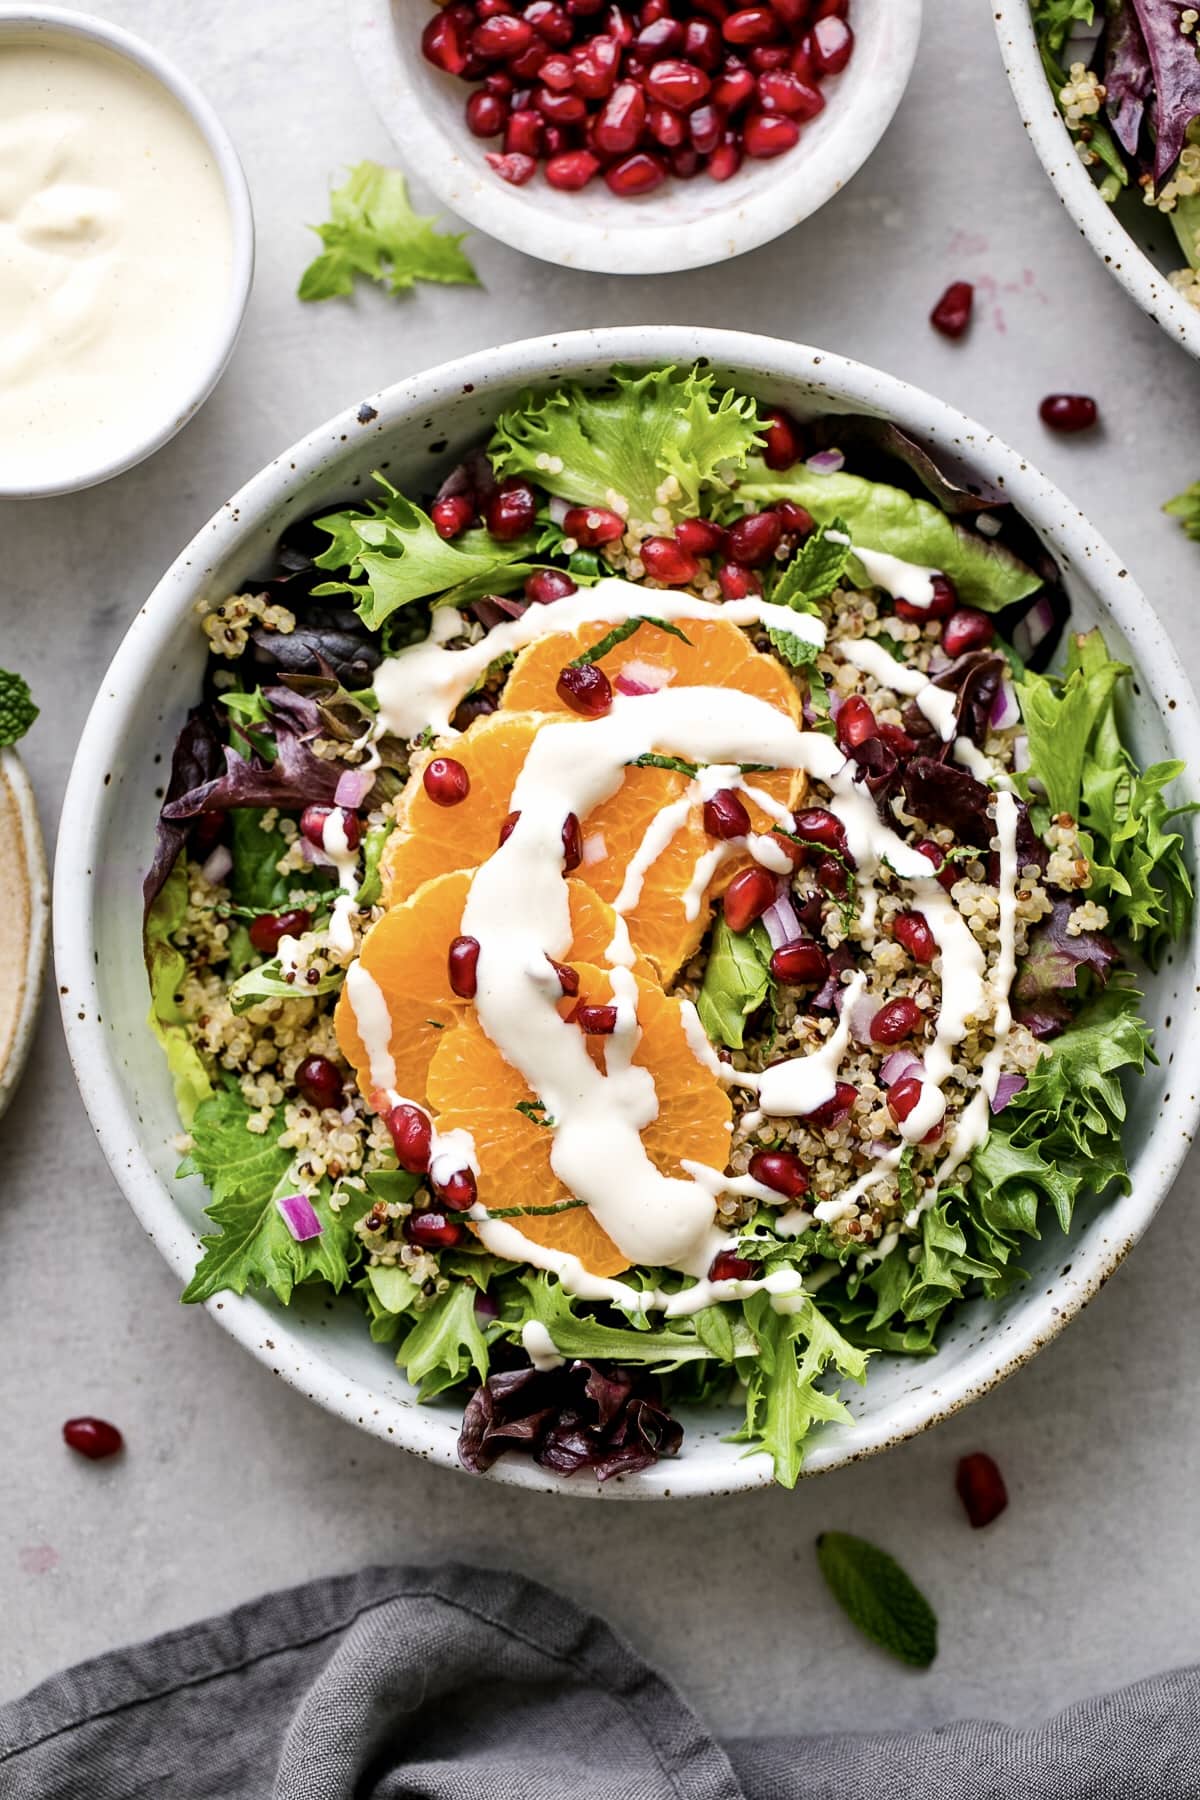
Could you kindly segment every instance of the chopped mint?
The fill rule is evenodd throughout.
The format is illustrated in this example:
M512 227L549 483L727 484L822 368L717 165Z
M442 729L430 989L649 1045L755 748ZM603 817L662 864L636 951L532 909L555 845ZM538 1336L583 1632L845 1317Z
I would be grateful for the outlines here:
M416 280L436 283L479 285L477 274L460 246L467 233L438 233L431 217L419 215L411 208L404 175L367 160L354 167L343 187L331 191L330 221L314 228L325 249L305 270L297 290L300 300L313 301L351 294L358 275L384 285L394 294L411 288Z
M37 718L39 710L32 700L28 685L20 675L0 668L0 748L10 747L24 736Z
M862 1538L844 1532L825 1532L816 1541L818 1564L831 1592L850 1620L866 1637L899 1660L915 1667L926 1668L936 1659L938 1644L936 1615L923 1595L893 1557Z
M618 625L589 650L574 659L570 666L579 667L590 665L600 661L621 643L626 641L644 626L650 626L674 637L690 645L690 641L679 627L663 619L651 616L638 616L627 620Z

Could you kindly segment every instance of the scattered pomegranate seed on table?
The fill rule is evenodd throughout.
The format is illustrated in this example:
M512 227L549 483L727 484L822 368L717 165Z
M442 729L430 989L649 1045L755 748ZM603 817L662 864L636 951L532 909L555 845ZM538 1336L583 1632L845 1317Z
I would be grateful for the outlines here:
M107 1421L91 1416L83 1416L67 1420L62 1427L62 1438L70 1448L90 1460L102 1460L120 1452L123 1447L123 1438L119 1429Z
M993 1458L986 1453L976 1452L963 1457L958 1464L956 1474L956 1489L973 1528L980 1529L990 1524L1006 1509L1008 1502L1006 1487L1001 1473Z
M764 160L788 152L827 103L820 83L844 70L854 50L854 35L843 0L787 0L728 9L723 0L679 1L677 17L663 0L644 0L640 7L597 0L532 0L520 10L508 0L453 0L423 27L421 52L437 69L476 85L465 104L467 129L475 139L501 139L501 148L484 154L497 176L516 187L529 182L541 162L549 186L564 192L580 191L598 176L621 198L650 193L671 177L688 180L702 171L719 183L736 174L746 156ZM448 527L462 508L444 508Z
M935 329L948 338L957 339L964 335L971 321L974 290L972 283L957 281L949 285L930 313L930 322Z
M1039 415L1044 424L1049 428L1062 433L1075 433L1092 428L1098 421L1098 408L1094 399L1086 395L1068 394L1053 394L1045 397L1039 405Z

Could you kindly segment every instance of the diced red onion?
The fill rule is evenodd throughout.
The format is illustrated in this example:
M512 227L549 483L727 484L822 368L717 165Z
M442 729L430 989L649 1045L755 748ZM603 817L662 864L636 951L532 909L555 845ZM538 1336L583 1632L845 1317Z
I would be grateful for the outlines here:
M658 691L671 682L673 671L638 659L630 659L615 677L614 686L620 692L628 696L648 695Z
M939 645L934 645L929 654L928 663L928 671L931 676L939 674L951 666L952 660Z
M910 1051L901 1049L893 1052L885 1059L880 1069L880 1079L886 1088L911 1074L924 1075L924 1066L921 1060Z
M786 885L781 884L775 902L762 914L762 922L767 932L773 950L786 943L792 942L804 936L800 920L796 913Z
M998 1077L995 1093L991 1100L991 1109L994 1114L1002 1111L1027 1085L1027 1078L1021 1074L1005 1073Z
M879 1007L878 998L864 992L855 1001L849 1016L851 1033L857 1042L865 1045L872 1043L871 1026Z
M829 696L829 710L831 718L836 720L844 703L845 697L831 690Z
M840 472L845 464L844 454L838 449L832 448L817 452L806 460L806 466L814 473L825 476Z
M548 510L551 520L560 527L564 524L567 512L570 508L570 502L560 497L551 495L548 501Z
M202 866L201 872L205 881L211 885L217 885L232 871L233 859L230 849L224 845L218 845L211 853Z
M298 1242L303 1242L321 1235L324 1229L307 1194L299 1193L276 1199L276 1206L291 1236Z
M305 862L315 867L333 867L332 861L323 849L311 843L309 839L301 835L299 839L301 855Z
M1043 595L1034 601L1024 616L1018 621L1013 630L1012 641L1022 659L1027 660L1053 629L1055 624L1055 615L1052 603L1047 596Z
M375 783L375 771L371 769L347 769L340 776L335 789L334 804L354 812L359 808Z
M990 712L990 726L996 730L1008 730L1020 722L1021 715L1016 693L1012 682L1005 678L1001 682Z

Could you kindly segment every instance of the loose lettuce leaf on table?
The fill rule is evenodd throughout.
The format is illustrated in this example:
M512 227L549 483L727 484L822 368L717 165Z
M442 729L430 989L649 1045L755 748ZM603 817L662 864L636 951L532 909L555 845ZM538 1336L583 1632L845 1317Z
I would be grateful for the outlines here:
M357 275L382 283L394 294L411 288L415 281L479 285L477 274L460 246L466 233L438 233L433 218L416 214L410 203L404 174L365 160L354 167L343 187L331 191L329 222L313 228L325 248L303 273L297 294L302 301L314 301L351 294Z

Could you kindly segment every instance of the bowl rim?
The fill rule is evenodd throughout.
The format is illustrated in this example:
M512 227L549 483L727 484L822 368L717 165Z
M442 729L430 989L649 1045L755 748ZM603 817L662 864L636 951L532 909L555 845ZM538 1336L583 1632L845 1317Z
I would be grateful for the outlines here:
M19 31L84 40L108 50L148 74L182 106L213 154L228 206L231 234L231 265L228 291L210 353L199 365L181 403L157 426L120 451L64 478L52 478L39 483L0 484L0 498L41 498L77 492L102 483L139 464L174 437L207 400L226 369L236 347L251 292L255 260L255 228L248 182L231 136L203 92L149 41L104 18L60 6L0 4L0 38Z
M126 720L142 704L147 675L191 618L197 589L214 561L256 544L264 525L367 424L376 432L428 414L470 384L477 396L515 381L564 376L616 363L686 363L702 358L756 376L792 378L826 389L839 401L882 410L942 448L989 460L1013 503L1047 535L1065 566L1081 569L1104 611L1139 647L1138 672L1160 711L1173 749L1200 757L1200 709L1171 641L1116 555L1056 486L1021 455L956 409L902 379L832 353L767 337L705 327L621 326L540 337L470 354L401 380L341 413L266 465L192 539L143 604L111 662L85 724L67 784L60 822L54 892L55 959L65 1034L80 1093L113 1175L159 1252L184 1280L196 1265L197 1240L149 1160L134 1111L127 1105L99 1005L93 907L102 858L105 772L121 767ZM884 1420L859 1425L853 1446L817 1443L805 1465L805 1474L824 1472L906 1440L994 1387L1061 1331L1114 1272L1164 1200L1195 1132L1200 1100L1177 1082L1152 1127L1157 1145L1153 1171L1134 1192L1105 1205L1105 1233L1089 1267L1062 1288L1032 1291L1001 1337L990 1337L974 1351L980 1370L951 1369L935 1389L902 1396ZM252 1298L223 1294L204 1304L219 1323L276 1374L337 1416L439 1463L456 1466L453 1445L426 1420L426 1408L402 1403L338 1372L279 1315ZM679 1460L606 1485L573 1484L522 1461L500 1460L489 1479L529 1489L608 1499L710 1496L772 1485L770 1460L758 1453L713 1476L702 1446ZM1200 1024L1200 1001L1194 991L1188 1003ZM1200 825L1192 822L1191 847L1200 842Z
M36 800L29 773L15 746L0 748L0 778L8 787L17 812L30 909L23 988L9 1057L0 1067L0 1116L4 1113L15 1095L32 1048L40 1012L50 934L50 878Z
M405 161L441 201L477 229L515 249L565 267L614 274L665 274L726 261L781 236L822 207L856 174L881 141L907 88L921 32L923 0L873 0L885 42L876 62L869 109L863 99L809 155L799 155L790 174L785 167L790 157L778 159L782 178L719 209L704 220L672 224L656 220L652 231L638 223L636 203L622 202L630 221L603 228L539 209L525 197L534 190L514 189L498 179L479 182L477 169L462 156L430 156L423 98L411 72L418 55L415 37L412 57L401 54L393 27L393 0L347 0L351 49L371 101ZM464 147L472 141L464 130Z
M1104 266L1148 316L1190 354L1200 358L1200 309L1183 299L1102 198L1077 153L1041 66L1028 0L995 0L992 17L1004 67L1026 132L1067 213Z

